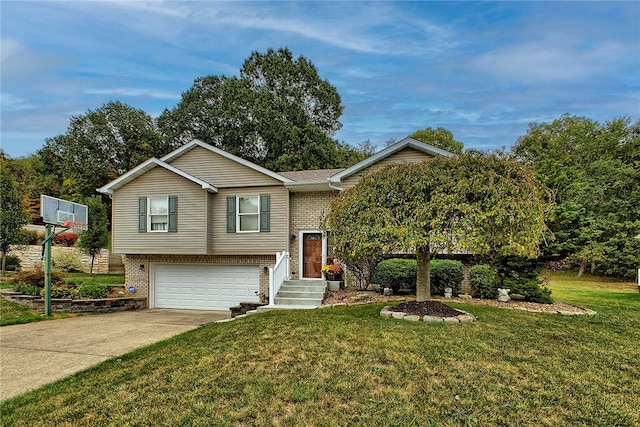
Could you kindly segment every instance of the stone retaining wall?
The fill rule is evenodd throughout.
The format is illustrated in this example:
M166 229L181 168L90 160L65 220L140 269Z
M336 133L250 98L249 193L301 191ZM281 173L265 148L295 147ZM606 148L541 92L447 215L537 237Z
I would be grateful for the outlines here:
M11 247L9 254L16 256L20 259L21 269L28 270L38 268L44 268L42 257L42 245L21 245ZM93 273L109 273L109 251L104 249L95 257L93 269ZM76 248L72 247L54 246L52 252L58 251L67 252L77 252L79 258L81 263L87 272L89 272L91 261L91 257L82 253Z
M76 300L51 298L51 311L63 313L104 313L144 309L147 305L146 298L142 297L127 297L123 298L114 298L96 299ZM37 296L30 296L12 292L3 291L2 296L15 302L35 309L44 311L44 299Z

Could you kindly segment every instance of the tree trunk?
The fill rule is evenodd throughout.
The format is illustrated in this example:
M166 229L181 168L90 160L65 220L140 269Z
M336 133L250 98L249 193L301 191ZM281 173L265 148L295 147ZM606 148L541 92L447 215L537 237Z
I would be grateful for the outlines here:
M430 275L430 253L428 247L421 248L418 248L416 252L417 262L416 293L416 301L427 301L431 300Z
M583 258L581 262L578 274L579 279L584 273L585 269L587 265L587 259Z
M93 268L94 264L95 254L92 254L90 268L90 275L93 275Z
M0 262L1 266L1 272L3 273L5 272L6 260L6 253L3 251L0 252L1 260Z

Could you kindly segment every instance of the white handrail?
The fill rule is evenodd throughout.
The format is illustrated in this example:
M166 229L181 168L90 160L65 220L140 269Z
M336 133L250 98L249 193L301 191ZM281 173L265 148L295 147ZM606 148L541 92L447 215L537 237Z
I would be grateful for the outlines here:
M275 305L275 297L279 291L284 281L289 280L290 276L289 267L290 269L290 253L285 251L276 253L276 262L274 266L269 268L269 305Z

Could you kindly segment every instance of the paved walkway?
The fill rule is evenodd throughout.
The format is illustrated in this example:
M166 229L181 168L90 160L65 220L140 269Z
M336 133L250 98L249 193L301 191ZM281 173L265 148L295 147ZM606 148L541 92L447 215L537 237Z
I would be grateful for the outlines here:
M110 358L124 354L137 348L157 342L209 323L229 318L231 313L227 311L209 311L153 309L86 316L0 327L0 401L23 393L90 367Z

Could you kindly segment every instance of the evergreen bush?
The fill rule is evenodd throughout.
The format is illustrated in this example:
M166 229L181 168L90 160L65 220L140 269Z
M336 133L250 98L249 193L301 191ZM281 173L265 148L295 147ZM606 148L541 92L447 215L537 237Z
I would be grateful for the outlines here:
M432 260L430 263L430 272L431 294L434 295L444 295L444 288L451 288L453 295L457 295L460 290L462 281L464 278L463 262L452 260Z
M500 280L496 271L490 265L476 265L470 268L470 279L473 297L484 299L496 299L499 295L497 290L500 286Z
M375 267L375 274L378 284L382 287L392 288L394 293L398 293L399 289L408 289L415 292L416 288L416 284L417 264L416 260L395 258L382 261Z

